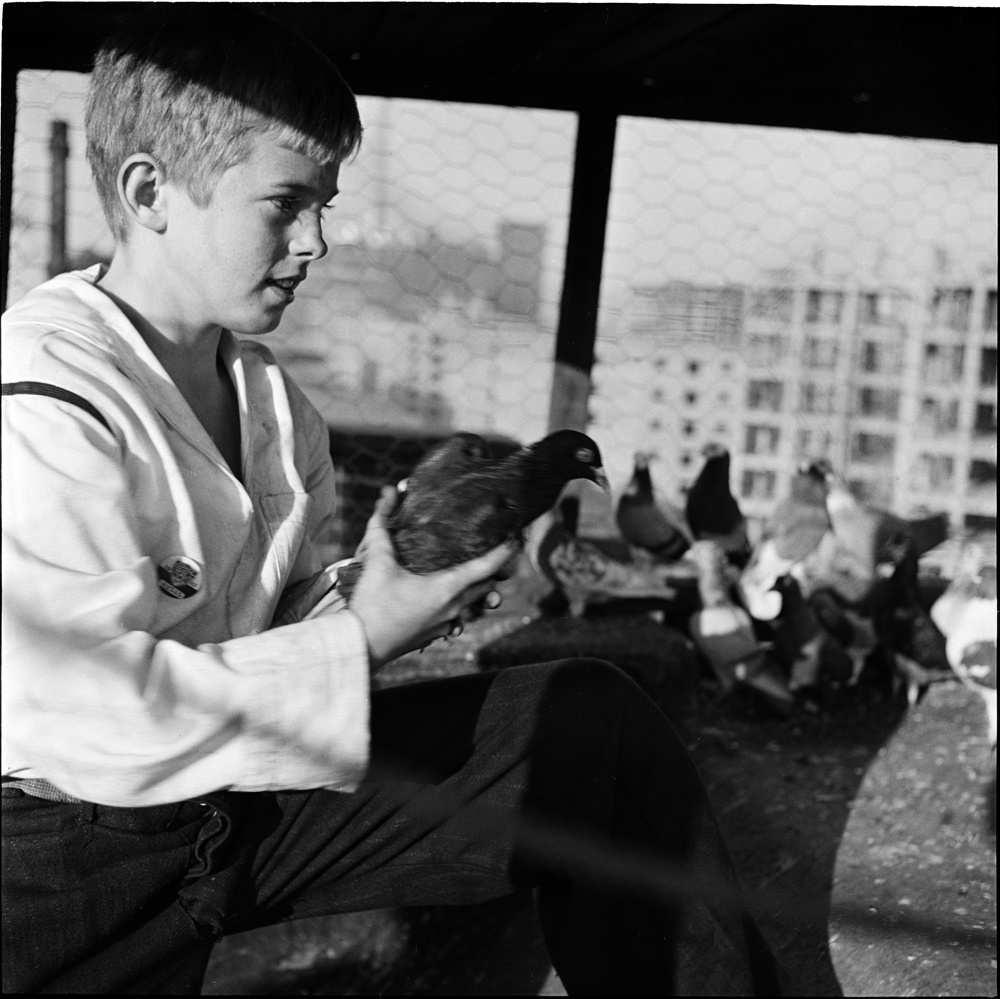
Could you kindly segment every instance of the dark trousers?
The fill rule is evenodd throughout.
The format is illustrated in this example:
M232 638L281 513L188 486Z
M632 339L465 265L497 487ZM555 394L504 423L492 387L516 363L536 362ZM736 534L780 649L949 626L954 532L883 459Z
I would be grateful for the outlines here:
M743 906L734 873L700 778L671 726L645 694L617 669L596 660L573 660L390 688L372 695L372 766L358 792L220 793L199 801L135 809L51 802L8 791L3 798L3 983L5 992L198 994L213 943L222 935L296 918L395 906L477 903L534 886L549 955L570 994L777 994L775 963Z

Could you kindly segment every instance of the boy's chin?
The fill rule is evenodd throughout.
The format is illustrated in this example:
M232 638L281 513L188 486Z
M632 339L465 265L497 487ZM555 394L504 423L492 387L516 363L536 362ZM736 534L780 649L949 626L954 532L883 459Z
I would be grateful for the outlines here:
M238 321L234 321L226 327L233 333L245 336L255 336L264 335L272 332L279 326L284 312L280 312L263 316L243 317Z

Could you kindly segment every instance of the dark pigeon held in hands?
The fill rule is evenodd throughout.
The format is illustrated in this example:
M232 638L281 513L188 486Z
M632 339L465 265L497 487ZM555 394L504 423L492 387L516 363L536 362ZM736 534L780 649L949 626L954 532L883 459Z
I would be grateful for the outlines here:
M730 455L726 447L711 442L704 449L705 464L688 492L685 510L687 521L696 539L718 541L730 562L741 568L745 566L750 555L746 521L739 506L730 489Z
M563 429L498 461L487 458L487 443L473 434L457 434L430 451L415 468L387 525L401 566L414 573L425 574L463 564L486 553L506 541L522 538L523 529L554 505L567 482L583 478L609 488L597 443L583 433ZM337 586L348 600L362 565L357 561L341 569Z

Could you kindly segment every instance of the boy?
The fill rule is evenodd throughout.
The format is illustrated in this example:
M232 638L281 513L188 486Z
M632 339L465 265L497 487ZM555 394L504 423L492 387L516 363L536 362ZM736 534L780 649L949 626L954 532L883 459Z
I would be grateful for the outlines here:
M770 956L748 917L702 786L682 747L653 704L619 672L601 662L569 661L392 689L369 696L369 674L387 661L446 634L470 603L487 596L512 550L505 546L458 569L416 578L397 566L384 525L387 495L368 526L365 567L348 608L316 600L330 584L320 554L329 534L335 496L326 433L320 418L261 345L233 337L273 331L312 263L325 254L321 217L362 134L353 97L331 64L305 41L257 15L212 5L106 42L97 59L87 107L88 156L117 248L110 267L58 276L21 300L4 318L5 615L4 670L4 987L6 991L198 993L213 942L221 935L286 919L393 905L475 902L535 886L550 955L570 992L773 993ZM673 897L634 895L544 845L550 831L618 844L705 884L681 908Z

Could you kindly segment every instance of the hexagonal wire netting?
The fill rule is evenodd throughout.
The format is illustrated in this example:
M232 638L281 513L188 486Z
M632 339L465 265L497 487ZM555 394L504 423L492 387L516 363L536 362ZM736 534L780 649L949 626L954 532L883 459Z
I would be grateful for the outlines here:
M944 509L957 528L996 530L996 147L811 131L620 118L618 127L591 412L596 439L615 439L608 462L618 482L628 475L632 449L655 452L654 478L664 498L678 503L698 471L703 447L714 440L731 450L733 492L756 524L770 512L800 462L827 457L860 498L908 515Z
M700 450L711 440L727 445L733 456L733 491L757 522L784 492L798 462L827 456L860 496L906 514L944 508L959 526L996 528L996 147L729 125L619 119L589 424L617 486L629 480L634 450L653 451L656 489L678 502L700 467ZM314 267L270 345L329 423L341 489L342 548L352 551L381 483L403 477L430 441L460 428L493 436L502 448L546 433L577 121L571 113L361 97L365 136L362 152L342 170L341 194L326 226L329 254ZM9 301L47 277L50 255L51 122L66 121L68 140L65 266L84 266L113 252L85 162L82 114L86 75L25 70L20 74ZM607 505L584 512L584 528L612 530Z

